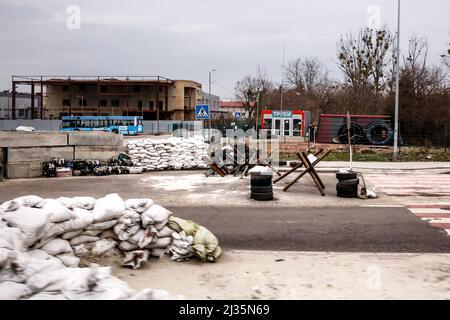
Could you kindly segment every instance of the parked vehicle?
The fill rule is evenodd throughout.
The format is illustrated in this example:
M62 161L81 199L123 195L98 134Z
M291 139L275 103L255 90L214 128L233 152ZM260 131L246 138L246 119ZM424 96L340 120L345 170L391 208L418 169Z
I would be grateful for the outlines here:
M138 116L63 116L60 131L100 131L118 133L125 135L136 135L144 132L142 117Z

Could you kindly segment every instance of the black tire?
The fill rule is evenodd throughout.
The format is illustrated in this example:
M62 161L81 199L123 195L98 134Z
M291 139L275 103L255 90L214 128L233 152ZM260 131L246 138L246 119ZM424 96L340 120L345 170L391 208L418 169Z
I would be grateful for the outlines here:
M269 186L251 186L251 192L254 193L272 193L273 191L273 186L271 185Z
M349 194L337 192L337 197L348 198L357 198L357 194Z
M265 187L273 185L272 184L272 176L262 175L252 175L251 178L251 186L261 187Z
M351 143L354 144L358 142L363 136L364 138L364 131L362 127L358 124L353 122L351 122L350 127L350 131ZM347 124L344 124L339 128L338 133L338 137L340 142L344 144L348 144L348 133Z
M356 179L357 177L357 173L355 172L350 172L346 173L336 172L336 177L339 181L344 180Z
M359 179L357 178L355 179L350 179L344 180L340 180L337 185L342 186L357 186L359 183Z
M273 198L273 192L268 192L270 193L251 193L251 199L257 200L260 201L265 201L272 200Z
M118 134L118 129L112 129L112 131L110 132L117 134Z
M375 145L388 145L392 142L393 138L393 131L391 127L387 123L380 121L374 121L369 123L365 130L366 132L366 137L369 143Z
M337 184L336 188L337 194L337 196L344 197L357 197L358 186L357 185L353 186L348 186L344 185L344 186Z

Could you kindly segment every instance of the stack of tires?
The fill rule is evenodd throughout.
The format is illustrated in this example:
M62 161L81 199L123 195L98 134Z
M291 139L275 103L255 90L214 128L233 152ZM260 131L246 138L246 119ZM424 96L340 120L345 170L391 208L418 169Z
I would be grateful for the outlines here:
M265 201L272 200L273 198L272 174L251 173L251 199L261 201Z
M336 186L337 194L338 197L351 198L356 198L358 193L358 188L359 180L357 177L357 173L355 172L337 172L336 175L337 180L338 178L338 182Z

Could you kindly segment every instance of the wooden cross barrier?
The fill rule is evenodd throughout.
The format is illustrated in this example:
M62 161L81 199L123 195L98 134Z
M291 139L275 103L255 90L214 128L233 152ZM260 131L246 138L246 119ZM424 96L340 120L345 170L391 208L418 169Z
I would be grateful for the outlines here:
M314 156L320 156L312 163L311 163L306 152L297 153L301 163L285 174L286 176L304 165L305 169L287 185L285 186L283 190L286 191L307 173L309 173L317 187L322 196L326 195L324 191L325 187L314 167L316 165L326 157L332 151L327 149L324 153L322 149L319 153L315 153ZM275 180L277 181L282 180L280 178Z

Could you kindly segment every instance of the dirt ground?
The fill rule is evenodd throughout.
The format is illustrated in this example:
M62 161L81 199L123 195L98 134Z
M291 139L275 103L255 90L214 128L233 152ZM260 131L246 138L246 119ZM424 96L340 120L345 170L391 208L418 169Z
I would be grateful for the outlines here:
M197 261L181 262L172 262L166 257L159 260L151 259L143 269L135 270L114 267L113 273L137 290L148 287L165 289L174 294L181 294L188 299L450 299L450 254L407 254L357 253L300 252L235 251L226 251L217 263L202 263Z

